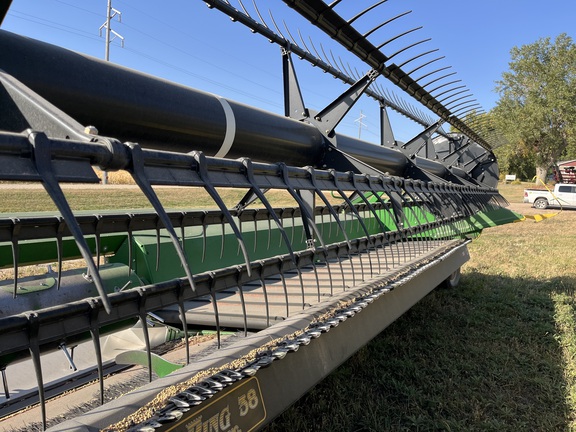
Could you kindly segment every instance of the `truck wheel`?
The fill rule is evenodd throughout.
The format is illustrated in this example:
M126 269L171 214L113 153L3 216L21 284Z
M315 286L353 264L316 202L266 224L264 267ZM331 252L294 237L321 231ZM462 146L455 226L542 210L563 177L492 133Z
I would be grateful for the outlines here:
M449 289L457 287L460 281L461 277L461 268L459 268L453 272L450 276L441 283L439 287L442 288Z
M544 198L539 198L535 200L533 206L538 209L546 209L548 205L548 201Z

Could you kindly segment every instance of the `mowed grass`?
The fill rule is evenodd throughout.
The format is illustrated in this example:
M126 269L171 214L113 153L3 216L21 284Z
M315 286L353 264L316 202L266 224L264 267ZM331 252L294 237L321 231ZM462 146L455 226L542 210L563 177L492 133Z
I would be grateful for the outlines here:
M463 276L459 287L451 290L439 289L434 291L389 327L268 427L267 431L561 431L576 430L576 311L574 255L576 240L576 211L567 210L539 224L531 220L489 229L469 246L471 260L463 267ZM511 208L523 214L535 214L528 204L521 204L523 188L531 185L500 185L500 191L511 203ZM556 213L557 209L543 212Z
M139 188L135 184L130 175L126 171L108 172L108 184L61 184L62 189L71 208L75 211L86 211L106 209L153 209L152 205ZM56 212L56 207L52 200L42 186L38 183L25 184L10 182L0 182L0 213L43 212ZM191 208L208 209L217 209L218 205L203 188L193 187L160 187L154 188L158 198L166 209L187 209ZM247 189L233 188L218 188L218 192L226 205L230 208L236 205L248 191ZM265 195L276 206L295 206L294 201L286 191L272 190ZM101 179L102 173L96 169L96 173ZM256 201L253 205L258 205L260 201Z
M106 209L152 209L152 206L137 186L115 185L82 185L63 185L62 189L71 208L76 211L88 211ZM0 203L0 213L43 212L56 212L56 206L43 188L39 185L30 185L23 189L11 184L9 185L0 185L0 195L2 199ZM166 209L187 209L191 208L216 209L217 205L205 190L198 188L170 187L157 187L155 190L158 197ZM220 193L228 207L232 207L240 201L248 191L243 189L220 189ZM295 206L294 202L287 192L281 191L270 191L266 196L277 206Z

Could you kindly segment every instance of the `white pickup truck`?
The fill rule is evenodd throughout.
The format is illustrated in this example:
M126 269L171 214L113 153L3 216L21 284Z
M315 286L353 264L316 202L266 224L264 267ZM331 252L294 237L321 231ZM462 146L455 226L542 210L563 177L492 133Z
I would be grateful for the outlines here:
M576 184L563 184L560 183L556 184L552 193L547 190L539 189L525 189L523 203L531 203L536 208L541 209L545 209L549 207L576 207Z

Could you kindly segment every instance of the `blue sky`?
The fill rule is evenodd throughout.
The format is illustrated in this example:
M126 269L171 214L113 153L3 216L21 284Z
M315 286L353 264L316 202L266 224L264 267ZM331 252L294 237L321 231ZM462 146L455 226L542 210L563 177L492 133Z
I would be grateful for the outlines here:
M174 0L163 2L147 0L113 0L113 7L122 12L122 22L113 21L112 28L124 37L125 45L121 48L118 39L113 41L110 52L110 61L269 111L283 113L280 49L217 11L207 8L202 0ZM446 72L458 72L451 79L461 79L486 112L495 106L498 96L494 91L495 83L508 68L511 47L531 43L542 37L554 37L563 32L576 39L576 2L572 0L551 0L547 2L531 0L490 0L476 1L454 0L389 0L354 23L359 31L366 32L377 24L407 10L411 13L374 33L370 39L376 46L400 33L419 26L423 28L399 39L382 50L388 55L417 40L433 39L410 50L394 59L397 64L422 52L438 48L437 56L446 56L443 60L434 63L435 68L451 66ZM104 38L99 36L99 28L105 21L107 0L76 1L72 0L14 0L9 13L2 25L3 29L38 39L103 59L105 47ZM284 22L295 36L299 29L305 38L330 50L346 64L362 73L368 68L321 34L279 0L256 0L266 23L272 26L268 13L269 8L284 32ZM321 110L345 89L342 84L305 62L297 61L296 65L306 104L312 109ZM360 132L363 139L375 142L379 141L378 108L373 100L364 97L338 127L337 132L355 136ZM406 141L422 129L419 125L391 113L392 126L397 139ZM335 9L347 20L377 0L343 0ZM425 109L381 77L377 82L419 109ZM360 131L357 121L361 111L367 117L362 120L366 127ZM250 13L256 16L249 0L243 0ZM235 7L239 7L237 0L230 0Z

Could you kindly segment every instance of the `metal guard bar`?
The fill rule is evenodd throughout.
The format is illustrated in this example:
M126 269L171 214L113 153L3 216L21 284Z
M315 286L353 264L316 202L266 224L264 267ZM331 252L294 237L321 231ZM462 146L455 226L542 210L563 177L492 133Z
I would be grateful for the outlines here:
M288 177L283 179L280 165L253 163L251 175L260 189L293 187L298 190L333 190L337 187L348 192L388 196L387 202L375 202L370 211L368 204L359 204L355 210L357 214L394 207L403 209L404 215L395 214L398 220L398 230L366 235L362 238L328 245L323 248L301 251L296 254L298 263L310 263L318 254L323 254L325 260L347 256L366 249L368 244L390 244L422 235L433 230L440 230L440 237L449 238L466 232L464 219L478 212L500 207L506 203L494 188L466 187L441 183L425 183L394 177L362 175L314 170L314 183L310 179L310 170L303 168L285 167ZM235 268L217 270L209 274L195 275L192 283L199 284L195 292L190 291L191 281L176 280L140 289L109 295L97 301L97 307L103 308L106 300L110 302L109 315L100 314L100 325L108 325L139 313L133 299L144 297L146 311L152 311L162 305L178 303L177 292L185 288L184 300L210 293L209 285L230 286L228 279L247 281L257 280L284 269L293 269L297 267L289 255L262 260L258 265L248 262ZM198 173L203 168L214 187L232 187L249 188L253 185L247 180L246 165L241 161L202 157L199 162L196 156L146 150L142 150L141 164L150 184L206 186ZM112 222L100 224L98 234L103 234L124 231L134 217L129 214L83 216L65 221L67 229L63 232L59 218L6 219L0 220L0 241L14 241L14 233L18 227L18 241L33 238L55 238L58 230L69 236L69 226L76 224L84 236L97 234L94 228L102 217ZM134 163L126 147L113 153L98 143L78 143L44 138L42 144L53 150L51 163L56 167L60 161L70 158L87 169L76 174L72 179L89 181L93 174L91 163L110 161L107 166L122 166L132 170ZM90 330L89 322L80 325L74 321L95 306L92 298L89 302L80 302L33 313L35 321L41 322L40 346ZM25 180L38 179L42 176L31 168L35 153L23 135L0 134L0 159L17 155L22 163L28 163L31 169L17 173L6 173L6 168L0 168L0 179ZM0 319L0 343L3 355L27 349L26 335L30 324L31 314ZM168 220L175 226L191 226L221 223L218 212L206 212L193 213L182 212L169 214ZM406 223L410 212L414 213L414 203L419 203L436 217L434 221L416 219L417 225ZM157 227L158 222L155 214L138 215L138 222L131 230L144 230ZM262 211L245 210L234 214L240 221L266 219ZM302 208L277 210L278 218L301 217ZM72 323L63 334L54 333L48 322L55 320L62 324L68 320ZM57 172L54 176L63 181L70 181L71 177ZM313 213L320 216L324 209L318 206ZM337 214L344 210L346 205L332 209ZM455 230L441 232L442 227L448 226ZM65 200L63 193L57 200ZM0 163L0 167L9 167L4 163Z
M337 190L387 197L388 203L378 199L379 208L393 207L400 228L395 236L402 238L429 230L432 226L419 220L417 225L402 229L406 216L401 209L406 213L414 203L419 202L436 217L434 227L450 224L484 210L506 204L495 189L490 188L428 183L388 176L374 176L314 170L314 181L310 179L311 171L305 168L286 167L281 164L245 163L241 160L209 158L197 153L191 155L140 149L134 144L124 145L109 139L108 144L78 142L67 140L51 140L41 133L28 132L27 134L0 134L0 180L41 180L46 184L47 175L58 181L76 181L93 182L95 175L91 166L96 164L105 169L125 169L133 173L137 168L149 185L169 185L205 187L224 187L296 190ZM0 241L10 241L16 246L20 240L65 236L73 233L71 227L77 226L76 240L81 251L86 248L82 241L85 235L158 228L158 210L156 215L151 214L134 217L126 214L109 216L97 215L89 217L71 218L62 213L66 229L59 218L38 219L12 218L0 220ZM204 225L221 220L215 213L188 215L184 213L166 215L161 225L165 228L177 226ZM51 190L51 196L60 208L68 206L62 190ZM40 169L36 166L39 150L48 153L50 162ZM288 212L292 218L301 216L304 206L291 211L279 211L276 216L283 219ZM163 209L155 196L149 196L153 206ZM132 156L135 147L141 154L136 161ZM251 266L246 255L245 269L250 274ZM250 219L256 220L265 215L254 213ZM246 220L239 212L235 212L235 217ZM106 307L107 297L104 293L102 300ZM15 160L19 169L13 170ZM85 255L91 256L93 252L85 251ZM131 221L136 219L139 223L132 225ZM323 211L319 208L314 213L319 214ZM341 209L332 209L336 215ZM69 169L70 164L76 169Z

